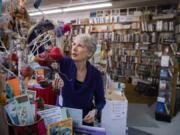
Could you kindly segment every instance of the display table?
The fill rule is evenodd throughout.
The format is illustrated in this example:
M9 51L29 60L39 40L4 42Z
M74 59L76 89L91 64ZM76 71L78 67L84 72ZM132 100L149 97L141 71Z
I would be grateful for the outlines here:
M36 91L36 97L42 97L44 100L45 104L55 105L56 103L57 95L56 91L55 93L53 89L51 86L46 88L42 88L28 87L29 91L30 90Z

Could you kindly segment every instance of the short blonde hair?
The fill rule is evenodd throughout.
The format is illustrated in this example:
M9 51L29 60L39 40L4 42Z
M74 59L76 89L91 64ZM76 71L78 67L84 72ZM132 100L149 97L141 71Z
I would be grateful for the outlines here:
M96 50L96 46L97 42L96 38L95 38L89 34L81 34L77 35L74 39L75 43L76 41L79 42L81 44L86 46L90 52L91 53L92 53L91 57L95 52Z

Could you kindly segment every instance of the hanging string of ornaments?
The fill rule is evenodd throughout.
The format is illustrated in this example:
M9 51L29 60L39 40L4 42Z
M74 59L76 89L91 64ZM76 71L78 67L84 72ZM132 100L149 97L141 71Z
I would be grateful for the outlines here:
M60 66L57 61L61 59L63 55L60 48L55 45L56 38L60 38L66 33L70 33L71 29L71 25L62 23L57 26L53 24L51 20L46 19L44 15L43 15L41 20L37 22L33 25L25 6L25 0L21 0L15 1L11 0L10 3L10 9L5 17L6 17L6 21L0 25L0 70L1 74L5 75L5 85L1 86L0 97L0 102L5 103L6 99L13 98L12 91L13 91L11 87L9 87L8 80L14 77L18 79L20 88L20 94L25 94L26 90L25 78L31 79L32 76L35 76L36 80L42 87L46 87L52 85L53 79L58 80L55 82L60 84L60 88L54 88L59 89L63 87L63 82L60 76L61 75L67 76L63 74L59 71ZM34 71L41 68L47 71L44 76L37 76ZM33 4L35 8L39 10L42 0L34 0ZM33 66L38 65L39 66Z

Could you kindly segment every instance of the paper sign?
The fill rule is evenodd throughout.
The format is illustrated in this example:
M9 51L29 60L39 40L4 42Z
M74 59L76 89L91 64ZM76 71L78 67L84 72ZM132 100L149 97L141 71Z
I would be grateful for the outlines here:
M121 103L118 101L113 101L110 107L110 115L112 119L121 119L122 118L126 115L124 111L121 111L126 109L122 109L125 107L123 103Z

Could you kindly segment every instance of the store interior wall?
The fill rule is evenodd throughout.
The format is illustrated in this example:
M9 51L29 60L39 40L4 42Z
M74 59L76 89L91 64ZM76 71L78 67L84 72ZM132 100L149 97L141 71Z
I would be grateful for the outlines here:
M113 0L112 3L113 5L109 9L118 8L129 8L145 6L150 6L166 4L170 4L174 3L176 4L180 1L178 0ZM81 11L71 12L61 13L55 14L45 15L45 18L47 18L54 21L55 22L60 21L64 21L65 23L69 23L71 20L79 18L79 19L84 18L88 18L90 14L91 11L93 11L97 10L97 9L92 9L92 10ZM42 10L48 8L47 3L48 5L48 1L46 4L46 2L39 8ZM66 4L61 1L62 5L60 6L65 7L71 6L69 2L68 4L66 0ZM57 2L55 4L55 0L54 0L49 7L52 7L54 2L54 7L58 7L56 6L60 4L61 3ZM32 7L32 3L31 6L29 4L27 8L29 10L27 11L32 11L36 10ZM35 16L31 18L35 20L41 19L41 17L39 16ZM82 1L81 3L79 2L80 0L73 0L75 4L76 1L80 4L82 4ZM99 0L93 0L93 2L97 1ZM106 9L107 9L109 8L103 8L103 10ZM83 3L85 3L85 0L84 1ZM98 9L98 10L100 10L102 9Z

